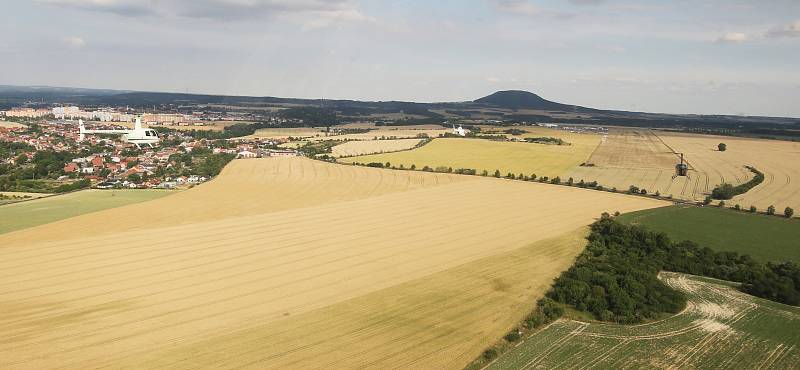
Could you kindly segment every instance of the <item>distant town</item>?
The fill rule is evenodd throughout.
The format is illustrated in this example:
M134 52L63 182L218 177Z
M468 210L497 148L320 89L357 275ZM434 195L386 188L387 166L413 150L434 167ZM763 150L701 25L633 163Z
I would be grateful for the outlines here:
M277 148L286 139L228 138L200 131L169 129L178 126L191 126L198 128L214 124L219 121L234 122L250 120L256 118L280 124L286 119L258 117L246 113L196 112L189 114L159 113L136 113L128 109L110 109L84 110L77 106L57 106L48 109L24 107L0 111L0 192L64 192L90 187L105 189L111 188L162 189L187 188L207 181L218 173L226 163L235 158L251 158L267 156L297 156L296 150ZM78 120L86 120L91 129L126 129L138 117L149 126L159 126L160 145L152 148L140 148L116 135L88 135L81 141L79 137Z

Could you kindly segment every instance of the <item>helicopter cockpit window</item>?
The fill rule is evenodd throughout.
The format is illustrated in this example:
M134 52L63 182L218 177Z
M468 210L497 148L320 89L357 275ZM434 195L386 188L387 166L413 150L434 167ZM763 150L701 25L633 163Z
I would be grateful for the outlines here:
M152 136L156 137L158 136L156 131L152 130L151 131Z
M149 131L145 131L146 136L151 136L151 132Z

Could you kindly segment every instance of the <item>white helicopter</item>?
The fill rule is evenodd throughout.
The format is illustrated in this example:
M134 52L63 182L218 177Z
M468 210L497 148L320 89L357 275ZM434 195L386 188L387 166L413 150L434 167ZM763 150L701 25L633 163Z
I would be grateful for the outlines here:
M131 130L126 129L122 130L89 130L85 129L84 122L79 119L79 140L83 142L86 134L114 134L121 135L121 138L125 141L134 144L141 148L143 144L152 148L161 141L156 131L152 129L147 129L142 127L141 119L137 117L135 123L134 128Z
M464 137L466 136L466 132L460 124L457 128L456 128L455 124L452 124L453 130L453 134Z

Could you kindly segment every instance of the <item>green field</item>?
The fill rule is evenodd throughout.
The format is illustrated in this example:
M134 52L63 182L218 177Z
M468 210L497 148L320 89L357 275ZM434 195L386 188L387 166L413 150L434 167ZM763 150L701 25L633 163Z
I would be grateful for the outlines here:
M673 241L691 240L703 247L708 247L720 251L731 251L749 255L762 262L773 261L792 261L800 263L800 220L761 215L748 214L715 207L702 207L678 205L667 207L645 210L622 215L617 218L620 222L645 226L652 230L667 233Z
M172 190L140 190L127 189L123 190L88 190L0 206L0 234L44 224L88 213L159 198L177 192Z
M518 346L505 353L490 365L488 369L557 368L569 369L582 368L748 368L793 369L800 367L800 308L783 305L740 293L727 283L690 275L663 272L660 277L666 284L687 294L689 299L686 310L667 319L643 325L623 325L583 322L564 319L557 321L529 337Z
M504 177L508 173L529 175L534 173L538 176L560 177L569 170L585 162L599 142L599 135L575 135L568 139L572 145L551 145L516 142L501 142L482 139L461 139L455 138L435 139L428 144L416 149L400 152L362 156L343 159L341 160L348 163L357 162L362 163L377 162L384 163L389 162L395 166L402 165L407 168L413 164L419 169L428 166L435 169L440 166L444 167L476 169L480 173L483 169L492 174L498 169Z

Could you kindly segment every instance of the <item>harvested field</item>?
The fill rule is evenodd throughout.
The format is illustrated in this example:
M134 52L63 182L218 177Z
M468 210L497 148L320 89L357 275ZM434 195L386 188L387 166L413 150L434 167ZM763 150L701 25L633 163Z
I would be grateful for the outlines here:
M127 189L123 190L86 190L60 195L33 193L19 193L3 192L3 194L34 194L45 198L5 205L0 208L0 234L45 224L85 214L160 198L172 194L177 194L179 191L165 190L142 190ZM29 234L30 240L34 240L39 236L35 234Z
M406 126L390 126L392 125L378 126L371 122L358 122L356 123L350 123L339 125L338 124L337 128L349 129L372 129L395 130L405 130L409 129L418 130L438 130L443 128L443 126L434 124Z
M346 161L364 163L373 162L390 163L397 166L401 164L407 167L414 163L418 169L426 165L435 168L439 166L458 168L471 168L479 171L486 170L491 174L498 169L504 176L509 172L529 175L533 172L539 176L556 177L584 162L600 140L598 135L581 135L573 138L572 144L563 146L513 142L502 142L479 139L435 139L430 143L418 149L395 153L363 156L346 159Z
M381 140L359 141L351 141L332 147L332 155L335 157L347 157L380 153L385 153L394 152L411 149L420 143L423 139L400 139L396 140Z
M452 131L452 129L445 129L441 128L435 129L421 129L407 128L410 126L390 126L384 127L382 126L378 128L365 133L351 134L335 135L328 137L313 137L308 139L313 141L324 140L367 140L390 139L419 138L421 134L431 138L435 138L439 136Z
M732 205L737 203L746 208L753 204L761 211L774 204L779 214L788 206L800 211L800 143L784 141L698 135L665 133L659 135L665 143L676 151L685 153L693 167L703 171L717 183L726 182L736 185L747 181L752 177L752 173L743 167L747 165L752 166L765 174L764 182L746 193L726 202ZM717 150L717 145L722 142L727 144L727 149L724 153Z
M628 211L659 206L665 203L648 199L573 188L489 178L387 170L329 164L301 158L272 158L233 161L216 180L176 195L146 203L99 212L0 236L0 311L0 368L71 368L212 367L221 365L254 368L427 366L461 368L518 319L580 251L585 228L601 211ZM492 312L494 320L477 320Z
M26 127L25 125L15 122L0 120L0 128L22 128Z
M592 154L587 162L599 167L634 168L651 168L672 171L678 160L677 156L655 135L651 132L646 130L626 130L614 129L603 139L601 144Z
M631 326L582 322L570 320L560 320L539 331L490 365L488 369L525 369L529 368L570 369L590 367L601 368L641 368L680 369L737 368L797 369L800 359L800 309L749 296L720 281L676 273L661 273L660 278L669 286L687 293L689 301L684 311L667 319L647 324Z
M319 136L325 138L326 134L324 127L318 128L305 127L303 128L271 128L259 129L252 135L242 137L248 139L254 139L258 138L265 139L285 139L290 137L297 138L307 138Z
M675 166L680 160L671 147L664 143L661 137L649 130L613 129L601 143L588 161L594 167L577 167L567 172L566 177L572 177L576 180L596 181L605 187L615 187L620 190L626 190L632 185L645 189L650 193L659 192L663 196L671 195L676 198L690 200L702 200L715 186L723 181L724 177L721 171L707 166L687 152L685 158L690 163L690 178L680 177L672 179L675 171ZM742 179L747 179L749 171L743 168L730 173L731 177L738 176Z

